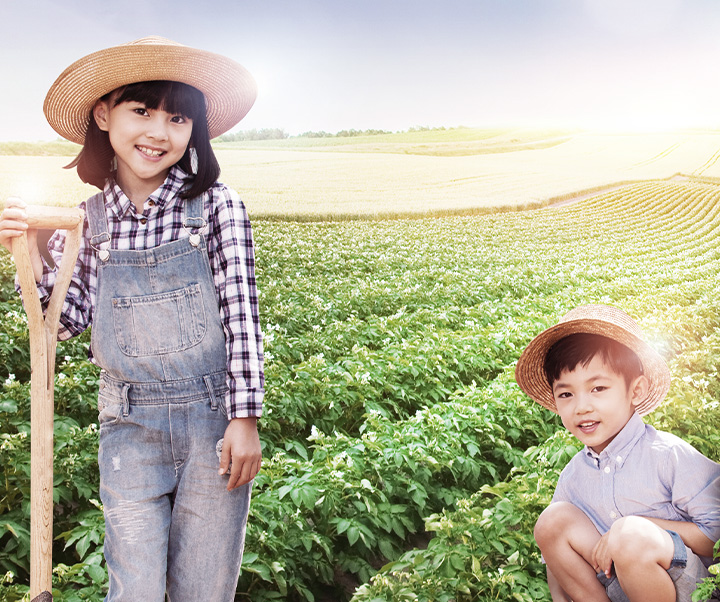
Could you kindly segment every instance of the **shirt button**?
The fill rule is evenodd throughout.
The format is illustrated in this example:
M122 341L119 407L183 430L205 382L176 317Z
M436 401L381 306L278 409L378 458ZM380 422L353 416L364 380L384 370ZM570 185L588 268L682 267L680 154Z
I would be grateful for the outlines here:
M148 205L148 206L152 207L156 204L154 200L151 199L147 201Z
M617 456L616 459L617 462L620 463L622 462L622 456Z
M147 223L147 219L146 218L142 218L141 220L140 218L140 223L144 225Z
M610 517L613 519L615 519L617 516L616 512L612 511L610 513Z
M609 466L607 466L604 468L604 472L606 473L610 473L611 470Z

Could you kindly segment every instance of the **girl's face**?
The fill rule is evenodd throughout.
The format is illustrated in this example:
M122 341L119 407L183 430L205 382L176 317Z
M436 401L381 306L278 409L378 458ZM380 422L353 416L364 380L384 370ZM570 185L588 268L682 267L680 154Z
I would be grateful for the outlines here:
M94 111L94 116L99 128L108 132L111 145L117 157L117 182L131 200L141 203L164 182L171 167L181 159L186 151L192 132L192 120L182 115L172 114L160 109L148 109L143 102L131 101L123 102L115 106L112 98L97 102Z

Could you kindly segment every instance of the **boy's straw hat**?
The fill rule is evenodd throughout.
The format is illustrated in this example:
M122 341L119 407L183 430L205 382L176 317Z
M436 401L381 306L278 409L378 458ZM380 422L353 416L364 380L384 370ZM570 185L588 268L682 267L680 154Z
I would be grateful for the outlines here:
M522 390L537 403L558 414L552 392L544 371L544 364L547 353L554 343L567 336L578 333L588 333L601 335L614 340L628 347L639 357L645 375L649 381L647 397L636 406L636 412L641 415L649 413L659 405L667 394L670 383L670 375L668 367L663 358L643 340L643 334L636 322L626 313L615 307L604 305L584 305L574 309L562 317L558 324L545 330L533 339L518 360L515 372L515 378Z
M81 58L66 69L51 86L44 103L44 112L52 128L63 137L79 144L84 143L90 112L98 99L119 87L143 81L166 80L187 83L205 94L210 137L214 138L229 130L243 118L253 105L257 94L256 83L248 71L235 61L218 54L185 46L161 37L152 36L98 51Z

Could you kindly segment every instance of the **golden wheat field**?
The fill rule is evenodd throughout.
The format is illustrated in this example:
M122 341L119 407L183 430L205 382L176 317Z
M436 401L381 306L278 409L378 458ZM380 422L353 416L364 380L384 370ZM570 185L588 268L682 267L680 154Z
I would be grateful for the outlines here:
M647 134L571 133L540 132L533 135L503 131L461 130L462 135L450 134L409 138L385 136L351 139L263 141L259 143L223 144L216 145L223 181L239 191L252 217L306 220L395 217L483 212L489 210L543 206L586 191L610 186L620 182L672 178L678 174L720 178L720 131L690 131ZM74 205L92 193L92 187L82 184L73 171L63 170L70 157L0 156L0 200L15 194L32 203Z

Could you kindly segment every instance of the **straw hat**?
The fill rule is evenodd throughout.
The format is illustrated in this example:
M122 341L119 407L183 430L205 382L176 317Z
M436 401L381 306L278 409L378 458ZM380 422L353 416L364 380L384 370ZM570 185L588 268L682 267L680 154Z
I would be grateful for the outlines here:
M626 313L615 307L604 305L584 305L574 309L562 317L558 324L545 330L533 339L518 360L515 371L515 378L522 390L537 403L558 414L551 388L547 380L544 370L545 357L554 343L569 335L579 333L588 333L602 335L623 344L636 353L640 360L645 374L649 381L647 397L636 406L637 414L644 415L649 413L661 403L668 391L670 383L670 374L666 363L662 357L643 340L643 334L636 322Z
M44 103L44 112L52 128L64 138L80 144L84 143L90 112L97 100L120 86L143 81L166 80L187 83L205 94L210 137L214 138L229 130L243 118L253 105L257 94L256 83L248 71L238 63L221 55L185 46L161 37L152 36L98 51L81 58L68 67L51 86Z

